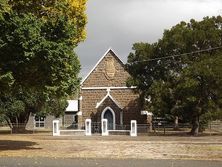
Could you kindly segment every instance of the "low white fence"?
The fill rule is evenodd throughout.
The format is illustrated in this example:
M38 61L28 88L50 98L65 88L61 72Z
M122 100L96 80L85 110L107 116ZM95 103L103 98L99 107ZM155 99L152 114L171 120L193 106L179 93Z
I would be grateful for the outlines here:
M64 133L80 133L85 135L86 136L91 136L92 134L92 123L91 119L86 119L85 122L85 127L80 129L66 129L60 128L60 124L59 120L53 120L53 136L64 136ZM136 120L131 120L131 123L130 130L125 129L121 128L120 128L113 130L108 130L108 123L107 119L102 119L101 128L101 135L104 136L108 136L111 132L111 134L116 133L129 133L131 137L132 136L137 136L137 124Z

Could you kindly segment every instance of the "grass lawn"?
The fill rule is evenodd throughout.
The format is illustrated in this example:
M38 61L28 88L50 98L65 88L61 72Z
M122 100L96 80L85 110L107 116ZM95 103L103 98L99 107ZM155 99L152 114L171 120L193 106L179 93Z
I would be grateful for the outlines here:
M123 136L109 136L105 137L99 136L71 136L53 137L50 133L40 134L27 134L23 135L9 134L0 134L0 157L42 157L65 158L100 158L123 159L133 158L140 159L184 159L207 160L218 160L222 161L222 136L203 136L199 137L179 136L141 136L137 137Z

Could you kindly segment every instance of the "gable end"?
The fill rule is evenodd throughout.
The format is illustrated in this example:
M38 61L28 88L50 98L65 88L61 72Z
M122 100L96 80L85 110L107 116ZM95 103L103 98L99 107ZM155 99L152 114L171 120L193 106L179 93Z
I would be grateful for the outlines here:
M116 87L117 86L126 86L125 82L129 75L127 71L125 71L124 64L115 53L111 48L109 48L96 64L88 74L83 80L81 83L82 88L83 87L87 86L88 87L95 87L108 86L108 87L112 86Z

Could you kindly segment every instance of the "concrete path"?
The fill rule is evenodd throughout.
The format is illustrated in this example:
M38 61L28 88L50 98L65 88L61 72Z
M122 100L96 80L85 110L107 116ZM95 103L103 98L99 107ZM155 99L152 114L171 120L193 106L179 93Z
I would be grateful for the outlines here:
M19 158L13 157L15 158L7 157L0 157L0 167L221 167L222 165L222 161L210 161L202 160L204 161L188 160L157 160L159 159L153 160L143 160L129 159L125 160L105 159L66 159L58 158L60 159L46 158Z

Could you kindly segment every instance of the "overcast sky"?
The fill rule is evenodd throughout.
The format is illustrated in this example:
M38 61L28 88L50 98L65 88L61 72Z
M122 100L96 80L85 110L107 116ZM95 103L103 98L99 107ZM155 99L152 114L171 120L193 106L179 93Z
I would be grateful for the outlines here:
M87 74L106 51L110 47L115 51L121 60L125 63L128 55L131 52L132 44L136 42L147 42L152 43L157 41L162 36L164 29L168 29L181 21L188 21L192 18L199 20L206 16L211 16L222 15L222 0L88 0L86 13L88 18L87 31L87 39L77 47L76 52L80 58L82 68L80 76L84 78Z

